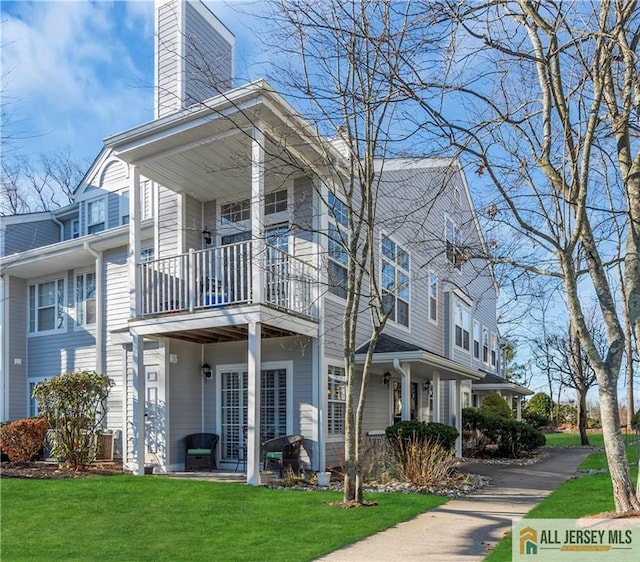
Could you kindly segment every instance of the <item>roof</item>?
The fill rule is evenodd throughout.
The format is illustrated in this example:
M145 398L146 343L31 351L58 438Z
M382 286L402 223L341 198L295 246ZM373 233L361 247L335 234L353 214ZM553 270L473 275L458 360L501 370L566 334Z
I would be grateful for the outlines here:
M484 371L486 376L480 381L474 381L473 384L474 389L479 390L510 390L516 393L527 395L535 394L530 389L512 382L498 375Z
M395 369L401 368L401 363L412 364L411 371L420 377L429 377L436 372L440 374L442 380L470 380L475 381L484 377L484 373L429 351L415 344L409 343L387 334L382 333L377 340L373 357L373 363L384 368ZM357 363L363 363L368 349L368 342L356 350L355 358Z

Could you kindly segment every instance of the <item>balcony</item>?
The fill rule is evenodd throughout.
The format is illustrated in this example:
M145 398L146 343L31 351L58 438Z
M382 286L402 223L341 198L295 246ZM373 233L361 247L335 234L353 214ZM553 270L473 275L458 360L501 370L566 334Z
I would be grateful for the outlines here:
M312 320L316 320L314 289L317 278L317 270L311 264L272 246L261 246L261 257L252 255L258 250L255 241L245 241L227 245L154 260L138 265L139 285L141 291L139 317L144 318L175 313L195 312L254 304L263 304L281 311ZM253 267L264 268L259 277L263 282L261 303L253 296L259 292L253 290Z

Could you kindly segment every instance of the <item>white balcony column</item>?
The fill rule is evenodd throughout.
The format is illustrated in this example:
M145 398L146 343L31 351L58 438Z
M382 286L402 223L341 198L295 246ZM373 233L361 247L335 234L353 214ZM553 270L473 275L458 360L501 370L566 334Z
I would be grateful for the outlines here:
M263 299L265 272L265 267L264 213L264 205L265 171L264 163L265 155L265 137L258 125L253 127L252 152L251 203L252 273L252 303L262 303Z
M519 395L515 395L514 399L516 400L516 417L517 421L521 421L522 419L522 397Z
M135 475L144 475L145 453L145 400L146 394L145 383L144 358L144 339L133 332L132 335L132 362L131 369L132 383L133 429L132 433L133 471Z
M459 433L455 443L456 457L462 457L462 406L462 379L455 379L454 404L454 415L455 427Z
M141 220L140 213L140 175L137 166L131 165L130 170L129 195L129 242L128 265L129 286L130 318L136 318L140 312L140 300L141 288L139 287L138 264L140 257L140 224Z
M432 378L433 405L432 417L432 421L440 423L440 411L441 389L441 382L439 373L434 372Z
M248 329L248 366L247 419L247 485L260 485L260 428L261 424L260 415L261 373L261 322L249 322Z
M402 367L401 390L401 404L402 402L401 417L401 421L407 421L411 419L410 404L411 377L409 364L403 364Z

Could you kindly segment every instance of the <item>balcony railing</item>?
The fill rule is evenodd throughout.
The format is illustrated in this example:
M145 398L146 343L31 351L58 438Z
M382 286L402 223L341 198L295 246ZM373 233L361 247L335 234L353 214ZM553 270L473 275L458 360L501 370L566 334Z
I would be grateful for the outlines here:
M252 268L255 264L252 258L253 244L251 240L227 245L154 260L138 265L141 294L141 315L145 316L186 311L193 312L198 310L245 304L258 304L254 298ZM309 317L313 317L313 284L317 278L314 266L277 248L266 246L258 263L264 270L262 277L264 281L262 303Z

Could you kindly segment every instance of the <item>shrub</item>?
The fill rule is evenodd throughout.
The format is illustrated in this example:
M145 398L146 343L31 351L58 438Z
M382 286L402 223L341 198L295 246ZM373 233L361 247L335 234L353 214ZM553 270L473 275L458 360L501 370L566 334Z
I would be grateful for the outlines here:
M0 427L0 447L4 453L8 456L11 461L17 461L28 462L34 460L39 454L43 447L44 441L48 427L48 421L44 418L29 418L14 421Z
M480 409L481 411L493 413L504 418L512 418L512 412L511 408L505 399L498 394L494 393L486 397L482 402Z
M434 444L438 444L448 450L454 448L456 440L459 434L456 428L443 424L435 422L426 423L421 421L414 420L410 421L402 421L398 422L392 426L386 428L385 432L393 447L398 439L404 439L413 438Z
M507 419L492 413L472 408L465 408L463 412L463 431L476 434L476 440L483 436L492 442L496 456L503 456L516 458L526 451L530 451L539 446L544 445L546 441L544 436L539 430L524 423L511 419ZM488 451L489 447L485 447L482 452Z
M104 404L114 383L106 376L93 372L84 371L64 374L38 384L34 391L41 412L48 420L53 432L53 456L60 461L65 461L75 470L85 470L96 457L99 445L97 438L101 433L102 422L106 413Z
M546 421L543 425L548 425L550 421L552 402L550 396L545 393L537 393L528 401L525 407L525 415L530 414L536 414Z
M428 486L440 482L448 477L456 464L453 451L449 448L444 447L436 442L431 442L422 438L415 433L409 437L402 437L398 435L394 438L399 452L397 470L399 479L417 486Z
M523 421L533 427L538 428L548 425L549 419L535 412L529 412L525 411L522 416L523 417Z

